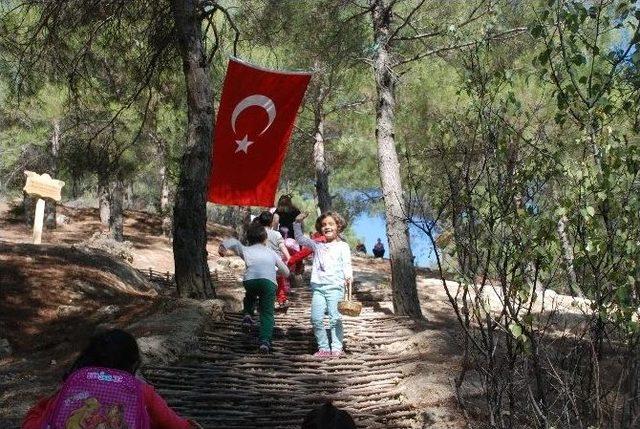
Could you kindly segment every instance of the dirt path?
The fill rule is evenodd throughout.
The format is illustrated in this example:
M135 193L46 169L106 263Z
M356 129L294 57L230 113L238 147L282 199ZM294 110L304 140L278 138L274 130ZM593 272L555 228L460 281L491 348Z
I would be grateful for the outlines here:
M241 283L242 264L228 259L220 261L215 251L220 238L226 234L224 227L209 225L209 266L221 277L216 283L217 296L224 301L226 317L223 321L210 321L199 337L198 346L188 352L174 365L166 367L145 367L145 374L178 410L201 421L205 427L298 428L303 415L326 399L333 399L337 405L350 411L362 428L461 428L467 425L457 407L451 384L460 364L460 353L455 334L457 326L439 282L422 274L418 276L419 294L428 323L419 328L410 320L393 316L390 293L388 262L354 257L356 298L365 304L362 316L345 320L347 358L323 361L311 357L315 347L309 320L310 295L306 287L293 290L292 305L287 314L278 314L273 355L257 356L253 338L240 331L240 301L243 295ZM50 366L46 358L25 360L22 369L0 360L0 384L9 389L2 398L0 407L14 407L11 428L29 404L18 401L29 389L30 398L54 390L67 361L54 356L58 363ZM134 265L146 274L149 268L162 273L173 270L170 241L162 236L158 219L143 212L128 212L124 233L134 248ZM47 243L72 244L86 239L100 229L95 210L62 208L72 222L44 235ZM6 207L0 207L0 240L10 243L24 243L30 241L30 230L17 219L10 216ZM42 282L34 275L31 288L51 289L52 278L49 274ZM65 264L55 268L68 277L58 283L66 292L69 281ZM137 330L152 338L159 326L150 325ZM44 325L39 335L48 336L48 327ZM23 268L32 269L26 261Z
M344 317L346 358L324 360L312 357L316 347L309 320L310 293L306 286L294 289L291 296L292 305L286 313L277 313L273 353L267 356L256 354L257 333L244 333L241 328L241 313L228 311L224 320L210 324L200 337L198 350L191 352L173 366L144 368L144 376L159 389L168 402L182 413L195 418L206 427L243 428L298 428L305 414L328 399L332 399L337 406L348 410L361 428L456 428L465 426L454 400L449 382L457 361L456 349L437 326L421 328L408 318L397 317L390 314L385 290L379 287L385 277L366 271L372 265L359 262L355 277L360 279L355 296L366 304L360 317ZM241 297L240 282L227 276L227 281L218 284L219 291L228 296Z

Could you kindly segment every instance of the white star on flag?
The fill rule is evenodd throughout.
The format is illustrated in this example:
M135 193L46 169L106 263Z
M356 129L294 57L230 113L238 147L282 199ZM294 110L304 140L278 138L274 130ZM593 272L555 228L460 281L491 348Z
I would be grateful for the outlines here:
M236 142L238 146L235 152L236 153L240 151L245 151L243 152L248 153L248 148L251 144L255 143L253 142L248 140L248 135L245 135L243 139L241 140L236 140Z

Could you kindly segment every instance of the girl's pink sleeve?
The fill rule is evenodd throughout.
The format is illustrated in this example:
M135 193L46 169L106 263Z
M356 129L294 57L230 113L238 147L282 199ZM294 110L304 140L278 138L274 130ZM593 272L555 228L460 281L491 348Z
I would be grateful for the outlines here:
M56 395L41 398L27 413L22 423L21 429L41 429L47 414L49 406L54 402Z
M143 395L145 404L150 417L152 429L188 429L192 427L188 421L180 417L169 407L164 399L157 393L153 387L147 384L143 384Z

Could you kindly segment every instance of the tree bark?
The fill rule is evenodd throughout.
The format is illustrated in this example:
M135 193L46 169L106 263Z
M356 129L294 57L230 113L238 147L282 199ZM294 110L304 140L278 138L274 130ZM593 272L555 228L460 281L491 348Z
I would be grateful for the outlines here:
M133 209L134 199L133 181L130 181L129 182L123 190L124 191L123 196L123 208L129 209L129 210Z
M53 178L57 178L59 161L60 139L60 121L56 118L53 122L53 131L51 139L50 153L51 157L50 162L50 174ZM57 226L56 217L57 219L56 201L47 198L45 208L45 226L49 229L55 229Z
M22 203L25 223L31 229L33 226L35 215L35 208L37 199L23 191L23 199Z
M214 109L206 59L202 44L202 19L199 15L196 0L172 0L171 5L177 38L177 46L182 59L187 91L188 122L186 147L181 162L181 168L174 206L173 233L173 245L175 268L175 277L179 294L183 297L200 298L209 298L215 296L207 260L206 207L206 192L211 163L211 149Z
M316 181L315 185L318 205L319 209L323 213L331 210L332 204L329 188L329 174L326 161L324 139L324 119L321 110L319 106L314 113L315 119L314 156L314 161Z
M163 235L170 238L172 235L171 218L169 210L169 182L167 176L167 169L166 165L167 161L166 152L166 140L162 138L158 138L159 165L160 165L159 171L160 181L160 194L159 207L162 218L163 231Z
M158 136L157 144L159 161L160 198L159 205L160 209L160 213L163 215L167 214L169 207L169 185L167 176L166 159L166 140Z
M378 149L378 162L384 203L391 264L393 304L396 314L419 318L423 318L417 293L415 271L410 243L406 204L401 182L400 167L396 149L394 131L395 87L397 80L391 69L391 54L388 42L390 36L392 9L382 0L372 0L371 12L376 50L373 63L377 93L376 118L376 134Z
M113 239L120 242L124 241L123 230L123 215L124 193L124 184L121 178L117 178L114 184L110 196L110 203L109 226L110 232Z
M566 226L568 222L568 218L564 215L560 217L557 223L557 231L561 243L563 260L567 276L567 286L572 296L577 296L581 297L583 296L577 285L577 279L574 267L574 256L570 241L566 231Z
M98 190L97 188L98 196L99 213L101 224L106 227L110 226L109 225L110 213L110 202L109 177L105 174L103 174L98 176Z

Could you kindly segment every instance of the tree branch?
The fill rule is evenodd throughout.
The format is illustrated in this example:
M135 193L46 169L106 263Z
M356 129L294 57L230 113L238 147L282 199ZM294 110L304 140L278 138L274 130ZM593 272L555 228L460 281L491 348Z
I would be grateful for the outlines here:
M471 41L448 46L445 46L437 48L420 53L410 58L396 62L390 67L394 68L438 53L465 48L466 47L473 46L483 41L487 42L500 39L506 36L514 34L519 34L527 31L527 27L516 27L479 40Z
M427 0L421 0L409 13L405 19L403 20L402 24L398 26L394 32L391 35L388 40L390 41L394 40L395 36L407 25L409 24L412 17L422 6L425 2Z

